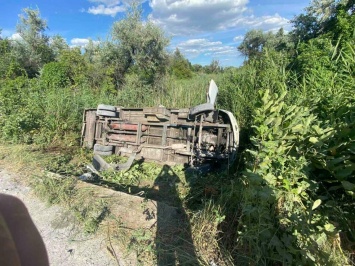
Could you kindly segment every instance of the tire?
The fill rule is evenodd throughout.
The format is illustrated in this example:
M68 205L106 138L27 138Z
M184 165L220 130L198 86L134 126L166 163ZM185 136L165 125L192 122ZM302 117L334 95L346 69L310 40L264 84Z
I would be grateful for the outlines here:
M105 152L110 152L108 151L112 152L113 150L113 146L109 145L107 146L99 144L95 144L94 147L94 151Z
M103 110L115 112L116 111L116 107L111 105L99 104L97 108L97 110Z
M112 117L116 117L116 112L104 110L100 110L98 109L96 113L97 113L97 115L101 116Z
M114 153L111 151L94 151L94 154L98 155L107 156L111 155Z

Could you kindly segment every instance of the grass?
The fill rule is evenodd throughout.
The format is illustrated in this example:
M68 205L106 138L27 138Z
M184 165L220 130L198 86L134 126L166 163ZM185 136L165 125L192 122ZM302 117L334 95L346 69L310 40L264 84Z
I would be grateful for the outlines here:
M215 204L213 186L207 185L213 183L213 177L209 177L210 181L204 185L200 176L185 174L181 166L165 168L154 163L146 163L136 162L130 171L122 172L109 172L103 173L103 179L97 184L103 186L109 186L114 190L118 190L133 194L141 192L142 199L148 199L159 200L158 212L165 209L165 203L180 209L176 217L168 221L172 226L166 229L162 229L164 233L156 235L157 225L152 228L130 228L126 226L124 218L116 215L112 208L113 204L117 204L116 200L103 196L94 188L81 185L76 177L85 171L84 167L90 160L91 154L83 150L76 150L66 151L64 154L53 148L45 151L31 146L21 145L6 146L2 145L0 149L0 162L4 167L9 166L8 170L21 174L21 181L31 186L37 196L50 204L58 204L71 211L81 224L84 231L88 233L99 233L106 236L106 243L111 254L115 257L119 253L125 253L127 258L132 257L137 258L138 263L142 265L153 265L163 259L171 260L173 254L178 254L173 259L181 263L197 262L198 264L207 265L210 261L223 262L222 253L218 237L220 232L219 225L225 220L220 206ZM164 214L158 214L159 229L165 222ZM109 160L116 161L123 160L121 158L112 156ZM147 207L142 200L142 213ZM201 202L201 198L206 198Z
M57 152L50 153L25 145L16 145L8 146L0 145L0 162L5 169L18 174L21 178L17 180L31 186L38 197L44 200L49 204L60 204L71 210L82 223L86 232L95 232L98 228L98 226L108 212L108 208L107 203L103 200L94 198L91 190L78 189L76 186L77 180L74 175L79 173L74 170L77 163L78 157L82 156L82 151L74 155L62 155ZM74 159L70 163L69 158ZM60 175L56 173L64 174L65 176Z

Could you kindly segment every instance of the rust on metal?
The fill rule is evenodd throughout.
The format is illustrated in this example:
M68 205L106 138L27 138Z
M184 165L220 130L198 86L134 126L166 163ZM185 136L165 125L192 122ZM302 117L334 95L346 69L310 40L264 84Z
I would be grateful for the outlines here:
M134 135L123 135L115 134L111 134L107 136L108 138L108 139L117 141L126 142L136 142L136 136Z
M108 125L112 129L122 130L133 131L137 131L139 127L139 125L138 124L134 124L120 123L114 122ZM141 127L141 131L144 132L149 128L146 125L142 125Z

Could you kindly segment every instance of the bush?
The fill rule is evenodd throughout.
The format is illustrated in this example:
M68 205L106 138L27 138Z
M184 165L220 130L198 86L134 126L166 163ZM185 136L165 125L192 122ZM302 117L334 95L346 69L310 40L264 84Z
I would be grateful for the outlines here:
M70 85L69 72L69 70L67 66L60 62L52 62L45 65L44 66L41 72L40 78L42 83L43 83L43 86L50 88L55 88L57 89L66 87Z
M285 104L284 99L287 94L285 91L281 96L273 95L267 90L261 93L261 97L253 116L254 136L251 138L254 148L247 151L250 155L244 178L245 187L242 193L243 199L239 230L241 247L250 251L249 257L254 263L271 264L277 263L288 264L310 264L323 265L328 263L335 264L347 263L347 258L343 255L339 245L336 225L328 216L323 214L322 201L318 194L320 185L312 178L309 170L312 163L307 158L307 152L317 153L317 140L322 141L327 139L334 134L334 130L326 126L313 115L307 107Z

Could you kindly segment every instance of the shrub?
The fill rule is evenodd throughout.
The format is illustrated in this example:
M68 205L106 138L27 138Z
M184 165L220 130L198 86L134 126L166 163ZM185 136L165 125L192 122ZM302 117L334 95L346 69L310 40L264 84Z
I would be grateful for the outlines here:
M325 126L310 111L307 107L285 104L284 99L287 93L270 95L270 91L266 90L261 93L261 98L253 115L254 136L251 138L254 148L247 151L250 155L243 180L245 184L243 195L242 211L239 230L241 247L249 252L250 260L257 264L261 263L266 264L274 263L293 264L298 263L323 265L327 263L338 264L347 262L347 258L342 255L337 238L338 229L336 229L334 222L322 213L322 201L317 194L319 189L317 182L311 178L310 169L311 162L307 160L307 151L317 152L315 139L322 141L327 139L334 134L334 129Z
M40 78L42 83L43 83L43 86L50 88L57 88L55 89L63 88L70 85L69 72L69 70L67 66L60 62L52 62L45 65L44 66L41 72Z

